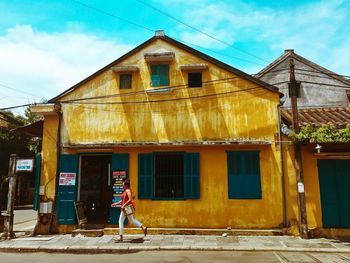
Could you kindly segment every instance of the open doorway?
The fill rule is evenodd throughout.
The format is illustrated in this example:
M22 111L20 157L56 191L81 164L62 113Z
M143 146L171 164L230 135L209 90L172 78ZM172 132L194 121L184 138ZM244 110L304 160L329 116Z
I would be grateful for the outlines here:
M79 201L85 203L85 215L89 224L103 224L107 223L109 208L113 193L110 184L110 179L111 155L81 155L81 162L80 184L79 195Z

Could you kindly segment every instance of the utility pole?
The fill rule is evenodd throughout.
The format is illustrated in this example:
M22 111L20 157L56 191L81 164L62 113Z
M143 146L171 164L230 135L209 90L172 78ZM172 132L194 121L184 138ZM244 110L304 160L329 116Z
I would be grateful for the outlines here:
M13 231L14 213L14 202L16 191L16 182L17 178L16 171L16 162L17 158L16 154L12 154L10 155L9 168L8 176L9 178L9 186L8 195L7 210L6 214L4 216L4 231L1 237L1 239L10 239L15 238L15 235Z
M297 186L298 200L299 222L299 231L302 238L308 238L308 227L307 222L306 203L304 183L304 178L302 165L301 150L301 145L297 143L294 146L294 151L295 163ZM290 61L290 69L289 92L291 101L292 113L292 123L293 129L295 133L299 133L300 129L298 119L297 96L296 92L297 88L297 83L295 77L294 66L294 62L291 57Z

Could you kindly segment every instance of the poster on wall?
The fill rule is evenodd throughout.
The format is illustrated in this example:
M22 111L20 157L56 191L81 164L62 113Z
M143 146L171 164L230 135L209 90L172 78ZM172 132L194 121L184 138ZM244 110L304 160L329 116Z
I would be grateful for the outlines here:
M59 185L62 186L74 186L75 184L76 177L76 173L60 173L59 180Z
M113 189L113 193L112 204L121 200L121 194L123 191L123 180L127 177L127 173L126 170L115 170L112 173L113 183L112 187Z

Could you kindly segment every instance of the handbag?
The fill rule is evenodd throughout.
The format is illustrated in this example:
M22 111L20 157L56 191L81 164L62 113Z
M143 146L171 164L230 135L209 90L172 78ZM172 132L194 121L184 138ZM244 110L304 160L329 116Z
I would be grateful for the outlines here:
M127 216L131 215L135 213L135 210L133 206L132 205L128 205L124 207L124 212L126 216Z

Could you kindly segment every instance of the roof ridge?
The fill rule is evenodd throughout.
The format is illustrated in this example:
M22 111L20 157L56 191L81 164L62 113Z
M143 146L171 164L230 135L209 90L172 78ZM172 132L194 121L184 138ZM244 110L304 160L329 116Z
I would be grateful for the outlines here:
M76 84L48 101L49 102L54 102L66 95L87 82L109 68L123 60L132 55L144 47L150 44L156 40L161 39L168 43L172 44L188 52L205 60L210 62L215 65L243 78L253 82L273 92L279 93L281 98L284 94L279 92L278 88L257 78L234 67L204 53L191 47L172 38L168 36L164 35L165 36L160 35L154 36L137 46L133 49L112 62L102 68L81 81Z

